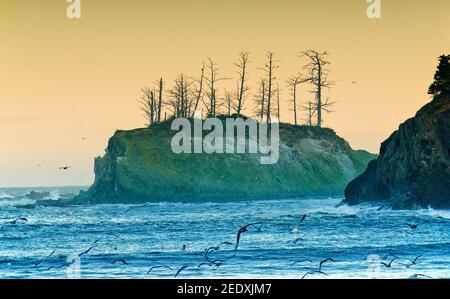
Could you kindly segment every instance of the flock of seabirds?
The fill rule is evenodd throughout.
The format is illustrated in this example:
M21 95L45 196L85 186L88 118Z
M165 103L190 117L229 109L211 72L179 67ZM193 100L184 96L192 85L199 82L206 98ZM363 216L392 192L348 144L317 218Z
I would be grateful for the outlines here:
M197 270L204 266L215 267L219 267L237 256L239 247L243 234L247 233L251 229L255 232L261 232L264 222L257 222L244 225L238 229L234 243L226 241L222 242L217 245L205 249L202 263L190 265L185 264L178 268L175 268L165 264L159 263L154 265L148 269L147 274L151 274L155 269L166 269L174 272L174 277L178 277L183 271L189 268ZM410 268L422 262L422 254L412 259L405 259L410 263L406 264L398 262L400 259L390 248L383 258L379 265L387 269L391 269L394 262L398 263L407 268ZM337 261L331 257L327 257L317 262L317 266L304 273L301 277L301 280L309 276L318 275L328 276L324 269L326 265ZM117 238L121 237L114 234L105 234L96 239L87 249L76 255L79 257L89 254L89 252L98 246L100 241L107 236L111 236ZM210 255L218 251L225 246L230 246L232 254L226 258L218 259L211 258ZM16 225L28 222L28 218L19 217L11 221L4 223L0 228L0 233L7 225ZM61 269L65 267L69 267L75 260L72 263L66 262L59 265L53 265L47 268L46 271ZM33 268L38 267L54 255L56 251L54 249L49 255L33 264ZM296 264L315 263L310 259L300 259L292 262L290 266L295 266ZM425 224L429 221L425 221L418 223L403 223L411 229L416 229L421 225ZM433 277L418 273L409 277L409 279L431 278ZM305 214L298 216L294 216L299 218L299 224L303 223L308 216ZM121 263L128 266L129 264L125 259L118 259L113 261L115 263ZM297 239L288 241L288 243L296 244L304 239L298 237ZM182 245L181 251L186 251L186 245ZM64 256L59 257L64 259Z

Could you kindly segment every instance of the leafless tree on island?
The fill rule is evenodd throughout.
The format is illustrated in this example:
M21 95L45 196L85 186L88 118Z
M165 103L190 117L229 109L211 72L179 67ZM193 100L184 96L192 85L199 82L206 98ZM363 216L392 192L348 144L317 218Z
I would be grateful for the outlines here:
M151 126L155 121L155 113L156 109L155 92L151 88L147 87L142 87L141 90L142 93L140 103L141 103L141 107L140 109L144 112L144 116L147 121L147 126Z
M297 99L297 88L300 84L311 81L308 79L303 78L301 74L300 74L298 75L293 76L286 81L287 85L290 90L291 98L292 110L294 113L294 121L295 125L298 125L298 107L300 107L299 103Z
M172 107L173 113L175 117L188 117L190 114L192 108L193 100L190 96L191 94L190 88L192 83L185 74L180 74L179 77L174 80L174 86L168 91L169 95L169 99L168 104Z
M233 106L235 112L238 117L240 116L242 111L244 107L245 97L250 88L246 85L247 78L249 58L249 54L250 53L246 52L239 53L239 61L233 64L238 68L238 77L239 75L237 90L236 101Z
M266 90L266 119L267 123L271 123L272 104L272 100L275 95L274 81L276 80L275 73L275 69L280 68L277 64L278 61L274 60L274 53L272 52L267 52L266 59L267 59L267 63L265 64L264 68L260 68L265 72L266 77L266 81L267 85Z
M218 108L220 105L219 98L217 92L217 82L228 79L219 76L219 72L220 70L210 57L209 59L208 57L209 63L207 66L208 72L207 76L205 76L205 83L208 88L205 92L206 93L207 101L202 100L207 112L208 117L213 117L217 116Z
M200 79L196 80L195 80L197 84L194 88L195 100L195 102L192 113L191 112L191 117L193 117L198 108L199 103L202 99L203 101L203 94L204 78L205 68L205 64L203 61L202 66Z
M161 77L158 83L159 90L158 91L159 99L158 97L157 110L157 122L161 122L161 112L163 104L163 78Z
M258 90L254 97L254 101L256 105L256 114L259 119L259 122L263 120L266 114L265 115L266 91L266 84L265 79L260 79L259 83L258 84Z
M277 80L276 91L276 96L277 104L276 111L275 111L277 115L278 119L279 122L281 118L280 117L280 113L281 109L280 104L280 92L279 83Z
M223 101L226 107L226 114L227 116L231 116L232 106L233 102L232 95L230 92L225 89L224 92L224 101Z
M328 53L327 51L323 52L319 52L314 50L310 50L302 52L301 57L306 57L308 60L307 66L306 64L305 69L308 75L307 78L309 81L315 88L314 92L316 100L317 123L316 126L321 127L323 122L322 111L327 111L327 107L331 106L334 104L328 101L323 101L323 88L329 88L335 83L329 80L328 77L330 72L327 66L331 63L327 59Z
M314 118L316 112L316 108L315 104L311 101L309 101L307 105L302 106L302 109L306 111L307 115L307 118L306 122L308 126L313 126L314 124L313 118Z

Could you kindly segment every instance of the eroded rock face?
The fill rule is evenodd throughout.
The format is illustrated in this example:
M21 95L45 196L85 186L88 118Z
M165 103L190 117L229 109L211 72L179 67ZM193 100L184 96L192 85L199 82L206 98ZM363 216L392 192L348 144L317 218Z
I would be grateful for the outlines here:
M278 163L271 165L261 165L258 155L252 154L174 154L170 148L171 139L174 133L170 129L170 123L163 123L149 128L127 131L119 131L110 139L105 156L96 159L95 168L96 179L92 187L86 192L75 198L73 202L92 203L123 203L169 201L208 201L288 198L289 197L342 196L347 183L361 173L376 156L367 152L353 150L345 140L339 137L330 129L280 124L280 155Z
M345 203L352 204L357 204L365 202L377 202L398 208L426 207L441 208L450 208L450 95L440 95L419 110L415 117L408 120L399 127L381 146L379 157L370 163L366 171L350 183L345 190Z

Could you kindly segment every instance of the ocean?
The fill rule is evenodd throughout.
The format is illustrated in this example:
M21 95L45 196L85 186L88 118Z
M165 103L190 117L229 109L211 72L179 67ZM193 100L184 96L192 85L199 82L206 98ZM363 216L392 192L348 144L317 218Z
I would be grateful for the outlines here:
M427 209L400 211L365 205L352 207L340 204L340 198L316 199L286 199L280 200L197 203L151 203L135 205L120 204L65 206L44 206L37 204L39 200L56 200L77 194L82 187L28 188L0 189L0 278L22 279L33 278L174 278L180 268L178 278L357 278L450 278L450 211ZM239 246L236 250L236 239L239 228L250 223L256 223L240 234ZM327 259L319 274L320 261ZM30 196L31 191L39 192ZM204 251L211 248L206 256Z

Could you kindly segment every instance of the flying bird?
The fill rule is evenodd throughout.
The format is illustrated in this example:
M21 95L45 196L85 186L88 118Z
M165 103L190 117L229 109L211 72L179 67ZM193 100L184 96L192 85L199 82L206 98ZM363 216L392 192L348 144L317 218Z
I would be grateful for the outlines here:
M243 226L239 228L236 238L236 243L234 251L236 251L238 248L241 236L241 234L247 232L248 230L247 228L251 226L263 224L264 223L258 222L260 223L251 223Z
M325 259L321 261L320 260L319 269L318 271L321 271L323 264L327 263L328 262L337 262L333 259L331 258L327 258Z
M429 221L424 221L421 223L414 223L416 224L405 223L405 225L406 225L412 229L416 229L419 225L427 223Z
M215 261L207 262L203 262L198 265L197 268L198 269L203 266L208 266L210 267L214 265L218 267L225 261L221 260L213 260Z
M408 268L412 267L411 266L419 264L420 262L418 261L422 255L420 255L416 257L412 260L409 260L410 264L407 265L403 264L404 265Z
M182 266L181 268L179 268L174 277L177 277L182 271L188 267L188 265L186 265Z
M422 274L415 274L411 276L407 279L420 279L420 277L428 278L432 278L432 277Z
M391 268L393 261L397 260L397 259L395 256L389 263L381 262L381 264L387 268Z
M328 276L327 274L322 271L318 270L319 271L311 271L307 272L303 275L301 279L303 279L307 276L309 275L320 274L327 276Z
M129 265L128 262L127 262L123 259L117 259L119 260L115 260L114 263L120 262L125 265Z
M287 243L290 243L297 244L298 241L304 241L304 239L300 238L298 238L294 240L288 240Z
M169 267L171 266L163 265L158 265L151 267L147 272L148 275L152 270L159 268L167 268L173 271L173 268Z
M77 255L80 257L83 255L87 254L88 253L93 249L97 247L97 245L95 245L88 248L88 249Z
M71 168L70 166L62 166L64 167L59 167L60 170L67 170Z
M23 217L18 217L20 218L17 218L11 221L7 221L9 222L4 223L0 229L0 231L2 231L5 225L9 224L14 225L16 225L18 221L21 221L28 222L28 219Z
M43 263L44 261L55 253L55 250L53 250L50 254L41 260L35 263L34 263L33 267L36 267Z
M28 222L28 219L23 217L18 217L20 218L17 218L12 221L8 222L10 224L14 225L18 222L17 221L21 220L22 221Z
M299 223L303 222L306 218L307 216L307 214L306 214L302 215L302 216Z

